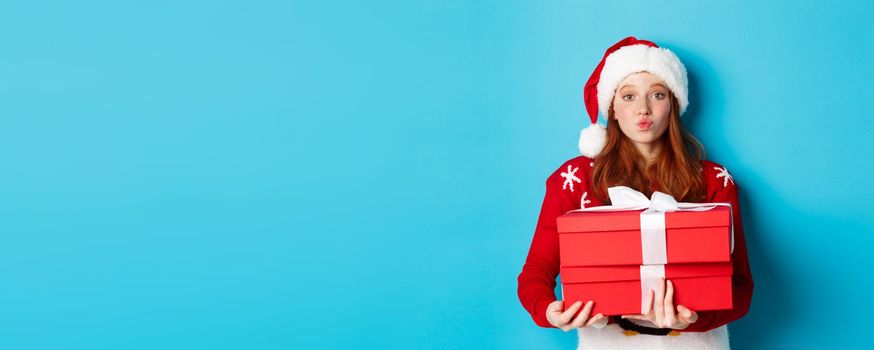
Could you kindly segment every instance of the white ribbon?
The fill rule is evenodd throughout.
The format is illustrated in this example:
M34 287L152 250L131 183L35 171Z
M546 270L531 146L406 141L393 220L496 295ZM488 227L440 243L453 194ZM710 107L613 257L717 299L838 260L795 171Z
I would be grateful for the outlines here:
M641 265L640 268L641 290L641 314L646 314L650 311L648 309L653 305L646 305L648 301L648 295L651 290L655 290L659 285L660 279L665 276L665 265L660 264L658 265Z
M647 210L641 213L640 217L642 256L642 264L646 265L667 264L666 247L666 238L665 213Z
M655 191L650 200L641 192L625 186L608 187L608 193L612 205L577 209L570 212L596 212L634 210L646 209L640 215L642 254L642 263L640 267L641 287L641 313L645 313L646 299L650 291L657 286L659 279L664 278L664 266L667 262L666 248L665 213L677 211L703 211L710 210L718 206L727 206L730 211L730 220L731 236L730 251L733 252L734 246L734 236L733 217L730 203L694 203L678 202L669 194Z

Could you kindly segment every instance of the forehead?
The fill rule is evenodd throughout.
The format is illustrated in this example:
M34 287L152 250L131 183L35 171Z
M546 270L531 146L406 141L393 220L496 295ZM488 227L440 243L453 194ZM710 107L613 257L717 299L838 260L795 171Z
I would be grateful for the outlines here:
M630 74L621 81L619 85L619 89L629 88L648 89L655 87L661 87L667 89L667 88L663 80L652 74L647 72L639 72Z

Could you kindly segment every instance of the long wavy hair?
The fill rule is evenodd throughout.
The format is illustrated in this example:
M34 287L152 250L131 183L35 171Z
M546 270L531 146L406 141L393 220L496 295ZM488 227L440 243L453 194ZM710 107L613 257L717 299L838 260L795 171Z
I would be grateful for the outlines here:
M673 93L669 92L671 107L667 129L657 141L663 144L655 161L647 165L643 155L639 152L630 139L621 130L611 103L608 113L608 122L605 146L594 162L593 175L594 194L606 204L610 203L607 194L607 188L614 186L628 186L649 196L656 190L672 195L679 201L688 202L703 202L705 198L705 186L701 173L700 161L705 157L704 147L685 127L679 117L679 104Z

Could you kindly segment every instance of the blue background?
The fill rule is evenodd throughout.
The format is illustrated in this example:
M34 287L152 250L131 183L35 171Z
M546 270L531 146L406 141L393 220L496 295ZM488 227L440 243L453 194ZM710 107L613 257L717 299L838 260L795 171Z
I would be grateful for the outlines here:
M69 2L3 1L0 8L0 349L478 348L574 348L577 334L538 328L518 302L515 281L527 253L548 175L576 153L577 134L586 123L580 89L608 46L630 34L675 50L690 70L691 103L684 120L707 148L708 158L726 165L740 186L744 219L756 286L751 313L731 326L732 343L738 349L823 348L835 342L861 346L874 305L870 298L874 221L868 201L874 196L872 153L874 26L869 25L874 3L864 1L706 4L697 2L463 1L180 2L155 0L132 2L100 1Z

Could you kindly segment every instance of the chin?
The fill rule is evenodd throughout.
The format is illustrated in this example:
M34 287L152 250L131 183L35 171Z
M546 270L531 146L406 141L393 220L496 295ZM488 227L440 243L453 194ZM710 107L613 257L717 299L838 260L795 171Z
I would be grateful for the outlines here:
M629 137L633 142L638 143L647 143L645 144L657 142L656 141L660 138L658 137L648 137L644 138L636 137Z

